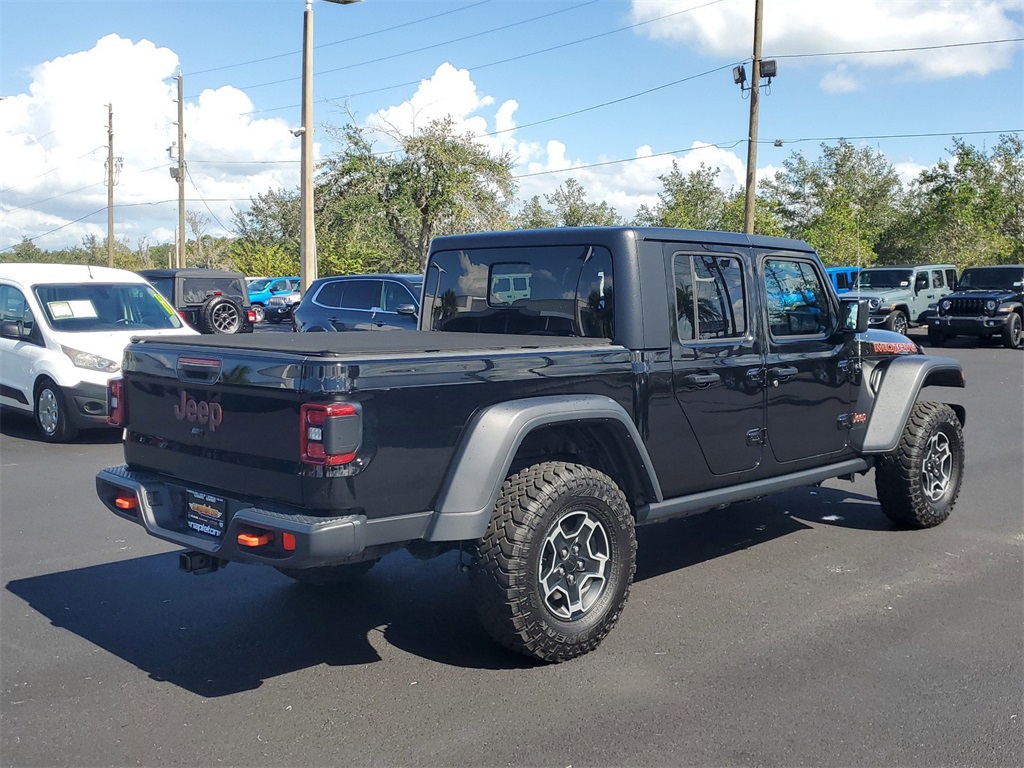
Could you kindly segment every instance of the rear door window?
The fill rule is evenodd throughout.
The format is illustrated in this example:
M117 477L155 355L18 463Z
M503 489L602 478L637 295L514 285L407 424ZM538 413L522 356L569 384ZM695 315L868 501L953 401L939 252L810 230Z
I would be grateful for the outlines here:
M679 341L708 340L742 337L746 335L746 307L741 263L739 258L728 256L677 254L674 258L677 330Z
M353 280L346 283L342 308L367 311L380 308L381 303L382 285L382 280Z

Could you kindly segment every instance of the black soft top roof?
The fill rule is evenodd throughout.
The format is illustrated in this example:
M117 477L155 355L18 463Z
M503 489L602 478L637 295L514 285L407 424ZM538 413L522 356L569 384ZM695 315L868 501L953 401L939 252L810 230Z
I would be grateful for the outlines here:
M148 279L153 278L194 277L222 277L243 278L245 277L242 273L230 271L213 269L196 268L168 269L151 269L138 271L138 274Z

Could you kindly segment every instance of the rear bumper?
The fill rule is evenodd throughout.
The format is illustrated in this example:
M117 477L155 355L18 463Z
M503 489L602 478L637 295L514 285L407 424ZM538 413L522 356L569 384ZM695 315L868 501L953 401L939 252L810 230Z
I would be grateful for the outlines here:
M359 561L365 552L367 557L377 556L368 548L401 544L424 536L432 514L428 512L369 521L364 515L357 514L332 517L311 517L298 510L262 508L241 500L226 498L224 531L218 536L198 532L189 527L186 518L186 488L151 473L134 471L123 465L102 470L96 476L96 487L99 498L111 512L144 527L150 535L224 561L265 564L296 569ZM119 509L115 500L126 491L136 496L137 506L133 509ZM239 536L257 536L271 533L270 540L257 546L246 546L240 543Z
M1010 316L1009 314L993 316L964 317L960 316L934 316L929 319L928 326L930 330L947 335L963 335L984 337L1002 334Z

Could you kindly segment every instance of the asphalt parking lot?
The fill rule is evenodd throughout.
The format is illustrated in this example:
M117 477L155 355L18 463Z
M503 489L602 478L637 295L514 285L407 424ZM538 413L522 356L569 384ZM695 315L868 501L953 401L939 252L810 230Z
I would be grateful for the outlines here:
M640 529L637 579L620 624L595 653L555 667L536 664L496 648L476 622L455 554L422 563L401 552L383 560L357 589L321 592L303 589L270 569L233 565L221 573L199 577L178 572L176 550L105 511L94 495L95 471L122 460L117 433L95 432L70 445L48 445L36 440L30 420L4 412L0 425L0 760L4 766L92 765L623 766L815 765L820 766L1021 766L1024 758L1024 353L962 339L933 352L962 360L969 388L938 391L967 407L967 471L960 500L949 522L926 532L895 531L877 508L872 477L794 491L698 517Z

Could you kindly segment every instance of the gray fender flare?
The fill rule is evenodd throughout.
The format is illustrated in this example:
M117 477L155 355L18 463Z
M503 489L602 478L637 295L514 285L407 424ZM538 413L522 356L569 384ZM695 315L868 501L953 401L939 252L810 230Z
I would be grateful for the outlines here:
M485 533L501 488L517 451L526 436L537 428L565 422L611 422L621 429L631 442L633 454L642 465L654 494L660 501L662 495L648 452L634 423L622 406L608 397L593 395L545 396L515 400L490 406L477 413L467 426L440 491L434 514L424 538L430 541L453 541L477 539Z
M908 355L887 360L877 392L871 392L871 381L875 372L866 370L856 410L868 414L866 430L854 432L851 436L852 445L862 453L870 454L887 453L895 449L920 392L924 386L965 387L965 380L960 362L954 358L925 355ZM965 409L959 405L951 405L962 424L966 417Z

